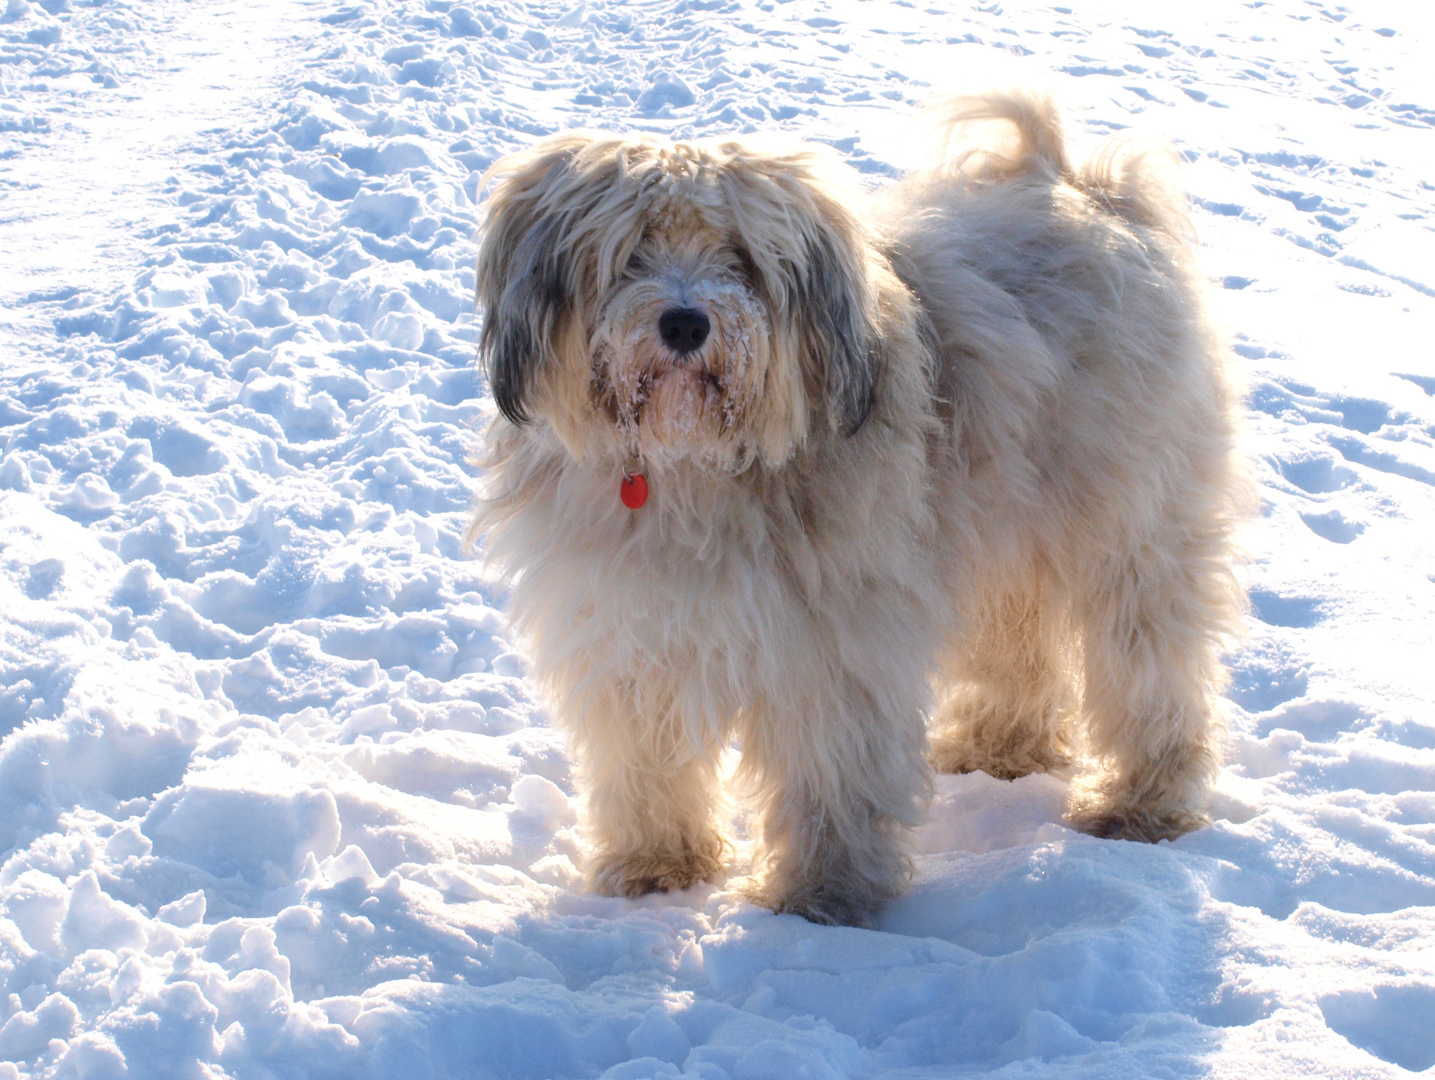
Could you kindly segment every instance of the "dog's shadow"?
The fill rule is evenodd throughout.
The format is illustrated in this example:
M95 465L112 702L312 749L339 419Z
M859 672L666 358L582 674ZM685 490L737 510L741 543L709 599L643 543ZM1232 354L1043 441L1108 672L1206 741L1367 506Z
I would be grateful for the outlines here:
M937 777L930 813L916 837L916 872L907 892L884 908L872 930L815 925L793 915L777 915L740 898L750 845L740 835L727 878L680 892L626 900L594 895L573 880L505 928L471 929L475 955L451 957L467 983L427 988L445 1008L405 1036L438 1055L508 1076L504 1037L543 1048L550 1075L669 1076L685 1068L695 1075L800 1075L881 1075L905 1069L989 1069L1082 1057L1099 1071L1150 1076L1148 1065L1182 1056L1194 1070L1227 1028L1254 1024L1271 1010L1264 998L1225 975L1231 941L1240 939L1239 912L1211 896L1221 867L1186 842L1149 844L1091 838L1062 825L1069 779L1065 771L1002 782L979 773ZM521 888L524 876L515 873L503 888Z
M1064 825L1069 770L1001 782L981 773L938 777L929 818L916 835L916 870L910 889L883 909L874 927L883 937L916 939L907 972L870 972L859 1042L878 1049L900 1040L926 1061L989 1067L1035 1058L1042 1061L1079 1056L1143 1073L1136 1059L1173 1052L1172 1035L1197 1060L1207 1053L1224 1028L1254 1024L1270 1012L1268 1002L1222 975L1223 942L1233 932L1231 912L1211 896L1221 892L1219 862L1178 844L1149 844L1093 838ZM1167 1023L1147 1031L1159 1013Z

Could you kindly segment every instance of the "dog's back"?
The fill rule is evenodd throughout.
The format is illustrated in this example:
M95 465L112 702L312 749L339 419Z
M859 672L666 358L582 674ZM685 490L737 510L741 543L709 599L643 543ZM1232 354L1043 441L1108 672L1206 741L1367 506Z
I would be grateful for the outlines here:
M889 189L879 201L895 268L925 308L937 343L937 389L962 470L979 481L983 463L998 462L1005 519L1014 503L1030 501L1035 512L1050 516L1046 492L1095 492L1107 508L1118 508L1123 489L1144 506L1176 477L1189 484L1193 468L1230 458L1235 401L1225 349L1210 325L1174 156L1163 147L1119 137L1105 140L1082 165L1072 164L1057 108L1037 93L1014 91L977 98L953 98L934 110L939 130L936 160Z
M1190 242L1192 235L1174 152L1166 144L1120 135L1105 138L1078 167L1072 160L1062 114L1051 96L1027 89L1011 89L980 95L951 96L927 111L927 124L935 129L931 159L906 181L958 183L971 191L1024 178L1072 185L1109 211L1136 224L1158 229L1177 239Z

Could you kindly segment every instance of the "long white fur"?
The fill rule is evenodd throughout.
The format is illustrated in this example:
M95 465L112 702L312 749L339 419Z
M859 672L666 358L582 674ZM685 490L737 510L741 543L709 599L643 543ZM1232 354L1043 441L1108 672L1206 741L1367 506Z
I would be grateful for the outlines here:
M1069 162L1057 109L1043 96L1011 91L942 105L933 164L869 198L835 157L817 150L567 133L499 164L479 263L486 369L532 417L495 416L485 434L483 493L472 529L511 586L510 611L571 742L588 808L591 884L614 895L678 888L718 875L726 841L718 818L717 755L736 738L745 789L764 811L754 896L775 909L829 922L864 923L908 878L908 842L928 797L928 766L1012 777L1067 762L1083 735L1098 769L1072 789L1071 820L1096 834L1155 841L1199 826L1219 751L1220 642L1238 623L1243 601L1231 573L1231 535L1247 499L1234 419L1239 396L1226 349L1210 327L1168 158L1132 144L1105 144L1078 170ZM657 340L656 316L672 304L700 305L728 330L678 366ZM618 479L637 464L652 486L648 505L631 512L618 501ZM831 343L842 320L872 336L860 354ZM867 377L875 394L864 423L852 411ZM523 273L552 279L529 300Z

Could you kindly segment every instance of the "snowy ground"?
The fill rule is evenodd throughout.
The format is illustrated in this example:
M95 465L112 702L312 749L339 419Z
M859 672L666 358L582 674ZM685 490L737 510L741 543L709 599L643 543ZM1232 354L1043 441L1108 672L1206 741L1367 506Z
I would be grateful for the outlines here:
M635 3L319 0L5 0L0 18L0 972L0 1077L733 1077L1395 1076L1435 1067L1435 203L1431 16L1416 3L946 4L656 0ZM1183 153L1220 310L1250 371L1250 445L1264 501L1249 536L1252 631L1233 653L1232 736L1211 828L1159 847L1095 840L1061 827L1062 777L941 779L914 888L870 931L820 928L742 904L726 885L628 903L582 892L569 765L505 632L497 596L459 547L473 475L464 461L483 388L473 369L472 244L478 174L499 155L573 124L698 134L779 128L833 143L877 184L902 166L904 119L934 91L990 74L1052 81L1094 135L1130 127L1169 138Z

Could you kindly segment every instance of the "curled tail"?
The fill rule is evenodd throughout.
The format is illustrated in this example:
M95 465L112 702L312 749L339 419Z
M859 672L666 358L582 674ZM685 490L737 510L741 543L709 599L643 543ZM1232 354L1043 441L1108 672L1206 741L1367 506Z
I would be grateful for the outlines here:
M1194 238L1187 211L1187 201L1175 152L1163 143L1120 134L1101 141L1078 168L1072 165L1062 114L1050 93L1021 87L948 97L928 109L927 119L936 136L937 157L930 167L935 174L983 186L1029 176L1074 186L1109 211L1134 223L1161 230L1176 239L1190 243Z
M1037 91L1017 88L952 96L938 102L927 110L927 120L936 133L939 148L935 171L952 173L978 181L1000 181L1031 173L1068 181L1073 178L1061 115L1051 95Z

